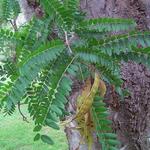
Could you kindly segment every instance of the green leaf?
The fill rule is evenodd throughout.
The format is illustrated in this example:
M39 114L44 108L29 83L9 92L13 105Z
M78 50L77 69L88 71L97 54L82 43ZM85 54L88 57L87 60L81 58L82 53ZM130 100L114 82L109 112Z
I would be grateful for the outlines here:
M34 138L34 141L36 141L40 139L41 136L38 132Z
M58 116L62 116L62 111L59 109L60 108L55 105L51 105L51 110L57 114Z
M57 117L56 113L52 112L49 112L47 116L47 118L53 120L54 122L58 122L59 120L58 115Z
M55 143L53 141L49 136L45 135L41 135L41 140L45 143L52 145Z
M112 128L111 127L112 121L108 120L108 115L109 115L107 111L107 109L102 101L103 100L100 100L99 96L96 96L94 101L95 105L93 105L92 112L93 117L96 128L96 132L99 139L100 144L101 142L102 148L102 149L107 150L111 149L113 150L113 148L119 144L118 139L117 141L117 136L116 134L112 132ZM97 107L98 106L100 107Z
M110 146L112 147L109 147L109 150L118 150L118 148L114 147Z
M120 144L120 142L116 140L108 139L107 142L111 145L115 146Z
M59 127L53 120L47 119L46 121L46 125L47 125L52 128L57 130L61 129Z
M32 130L35 132L40 131L42 127L42 126L39 125L37 126Z
M113 133L103 133L102 136L106 138L116 139L117 137L117 135Z

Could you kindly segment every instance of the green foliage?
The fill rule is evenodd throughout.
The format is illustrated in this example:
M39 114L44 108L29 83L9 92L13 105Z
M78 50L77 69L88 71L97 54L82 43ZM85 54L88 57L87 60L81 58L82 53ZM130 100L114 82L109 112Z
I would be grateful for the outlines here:
M41 45L47 42L48 41L47 38L51 31L51 27L50 24L52 20L52 16L48 17L46 19L46 17L41 19L33 18L32 22L31 20L29 31L27 31L27 35L25 35L24 39L25 38L26 45L29 49L33 50L38 48Z
M14 87L13 85L10 91L9 92L9 96L7 92L5 95L3 94L4 97L7 102L7 106L8 111L10 110L12 105L18 103L24 95L26 89L29 85L36 77L41 70L43 66L47 64L47 63L56 59L58 55L62 52L64 48L62 44L58 42L50 42L52 43L43 46L36 51L34 51L29 55L28 56L24 62L23 60L21 64L18 65L20 66L19 70L19 74L17 78L15 78L14 83Z
M122 82L120 74L120 65L122 61L126 61L133 60L144 64L150 67L150 40L149 42L150 32L140 32L136 30L136 24L132 19L108 18L86 19L84 13L79 10L79 0L66 0L62 1L58 0L47 0L39 2L44 12L44 16L40 18L33 17L25 26L17 27L17 31L13 31L4 26L6 23L10 25L10 20L14 22L20 11L18 1L6 0L1 0L3 8L1 12L0 21L1 30L0 31L0 55L4 55L6 58L1 60L0 69L1 73L0 92L0 107L5 114L11 114L15 111L15 106L22 102L28 104L28 110L35 123L34 132L37 132L34 141L41 139L44 143L53 144L52 139L46 135L43 135L41 129L46 126L59 130L59 123L64 117L66 113L65 107L68 101L68 97L72 90L73 78L79 78L79 74L81 75L83 81L93 70L93 69L99 72L105 81L115 86L117 92L121 95L121 86ZM112 132L109 121L105 113L107 110L102 101L96 101L93 105L93 111L94 123L96 124L97 134L104 150L115 150L118 143L115 136ZM83 76L82 72L86 72L86 77Z
M117 19L109 18L100 18L96 19L82 20L80 24L80 28L82 28L82 33L79 29L79 33L80 31L84 37L84 32L89 32L91 34L92 32L96 33L100 33L100 32L104 35L108 35L108 32L116 32L126 30L124 31L129 30L131 30L135 28L136 27L136 23L132 20L128 19L115 18Z
M0 14L1 14L0 17L0 22L3 21L10 21L11 19L15 19L18 15L20 12L20 8L19 4L17 0L12 0L14 1L10 0L0 0L0 9L1 7Z
M43 5L46 11L49 15L51 15L50 13L52 12L48 11L51 9L53 12L54 13L57 15L57 20L59 25L66 30L70 30L70 29L72 25L73 20L71 11L69 9L65 9L65 8L62 2L60 1L54 0L48 1L50 0L46 0L42 2Z
M116 134L112 132L111 126L111 122L112 121L108 120L108 114L109 116L108 109L106 107L104 102L103 102L101 97L97 96L96 98L95 96L95 100L92 107L92 111L95 125L97 130L97 135L101 144L102 148L102 150L117 150L117 146L119 143L117 139L117 135Z

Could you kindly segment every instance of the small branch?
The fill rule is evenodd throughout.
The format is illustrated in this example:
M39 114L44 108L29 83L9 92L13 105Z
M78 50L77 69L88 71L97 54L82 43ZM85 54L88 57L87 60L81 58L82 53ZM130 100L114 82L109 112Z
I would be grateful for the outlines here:
M68 35L66 31L64 31L65 35L65 44L67 45L69 50L69 54L73 55L71 54L73 53L70 46L70 42L72 42L68 39ZM72 38L72 37L71 36L71 38Z
M18 29L16 22L16 19L18 18L13 19L15 20L9 20L11 25L12 25L12 26L14 30L15 33L16 31L17 33ZM15 64L17 60L16 56L16 53L13 55L13 61ZM16 48L15 47L15 52L16 52Z
M20 106L20 103L18 103L18 108L19 112L21 115L23 119L23 121L27 122L28 123L30 122L28 121L26 116L22 113Z
M126 145L119 150L125 150L128 146L129 145Z
M16 19L12 20L14 21L10 20L10 22L15 32L19 31L18 30L16 22Z
M85 85L85 83L84 78L81 66L79 63L79 68L82 80Z
M76 34L73 32L71 38L69 39L69 43L71 43L74 39L78 38L74 35Z

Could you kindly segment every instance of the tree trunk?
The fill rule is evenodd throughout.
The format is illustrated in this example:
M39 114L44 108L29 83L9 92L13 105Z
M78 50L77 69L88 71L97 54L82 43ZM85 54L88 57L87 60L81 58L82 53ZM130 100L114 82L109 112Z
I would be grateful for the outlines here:
M34 12L34 9L28 5L28 4L27 0L19 0L20 8L21 8L21 12L17 18L16 22L18 27L19 26L20 26L24 24L29 21L32 17Z
M111 108L111 112L110 117L113 122L113 128L116 132L120 141L121 141L121 145L120 150L149 150L150 148L149 144L150 124L150 93L150 71L146 67L141 64L138 64L131 62L127 63L122 63L122 78L124 81L123 88L128 88L131 93L131 95L119 103L119 108L117 109L113 107L112 103L114 98L111 94L111 88L109 88L108 93L106 97L106 102L109 106ZM150 28L150 0L81 0L81 9L87 13L87 17L89 18L108 17L112 17L131 18L135 19L138 25L138 29L143 30ZM70 150L88 150L86 145L78 147L79 143L81 139L80 134L75 130L70 129L66 127L66 131L70 147ZM76 98L79 93L79 89L77 93L76 91L70 98L70 101L68 111L75 110L75 102ZM97 147L97 141L96 139L92 150L100 150L99 143ZM76 126L75 123L72 123L71 126Z

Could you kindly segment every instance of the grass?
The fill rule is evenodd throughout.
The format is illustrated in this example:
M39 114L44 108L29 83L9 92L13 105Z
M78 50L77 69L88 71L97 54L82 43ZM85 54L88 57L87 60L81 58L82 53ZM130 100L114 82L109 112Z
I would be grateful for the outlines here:
M13 115L14 116L8 116L4 117L1 113L0 116L0 150L68 150L67 142L63 129L57 131L50 128L44 130L43 132L48 133L49 136L53 139L55 143L53 146L49 145L46 144L40 141L34 142L33 139L36 133L33 132L34 125L31 119L29 119L30 123L27 123L23 121L21 116L17 110ZM28 116L28 114L25 106L24 105L22 110L24 114Z

